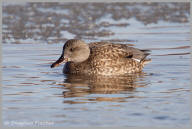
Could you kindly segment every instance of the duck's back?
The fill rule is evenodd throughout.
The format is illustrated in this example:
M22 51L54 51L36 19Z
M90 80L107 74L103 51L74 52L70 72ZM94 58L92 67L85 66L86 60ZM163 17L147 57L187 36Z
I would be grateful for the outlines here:
M106 75L119 75L133 73L140 72L142 69L146 61L145 59L148 54L146 51L137 49L129 46L125 44L117 44L102 42L97 42L93 43L90 43L89 46L90 50L90 54L89 58L85 61L81 63L76 64L71 62L66 64L64 72L67 73L86 74Z

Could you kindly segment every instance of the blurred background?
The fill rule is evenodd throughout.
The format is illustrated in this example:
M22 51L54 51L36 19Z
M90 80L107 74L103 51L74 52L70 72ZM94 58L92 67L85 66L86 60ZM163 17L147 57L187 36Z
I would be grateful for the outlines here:
M120 31L117 30L123 29L123 32L132 32L136 31L134 30L129 31L129 27L134 26L130 23L138 23L137 27L158 24L163 25L166 23L189 23L189 13L190 3L26 3L24 4L4 4L3 9L3 42L5 43L18 42L16 43L31 42L36 42L57 43L66 41L67 39L74 38L97 40L97 38L114 40L118 37L111 38ZM124 29L122 28L127 28L127 31ZM119 40L124 40L120 38Z

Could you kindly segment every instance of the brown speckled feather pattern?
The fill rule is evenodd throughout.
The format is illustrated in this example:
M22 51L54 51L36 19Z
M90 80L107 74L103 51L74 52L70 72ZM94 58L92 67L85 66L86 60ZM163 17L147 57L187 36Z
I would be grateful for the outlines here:
M135 48L129 46L125 44L117 44L102 42L94 42L96 43L91 43L89 44L90 52L89 58L83 62L79 63L75 63L71 62L66 63L64 69L64 73L75 74L86 74L90 75L94 74L99 75L121 75L125 74L141 72L142 69L144 65L146 55L146 53ZM133 59L133 58L141 60L140 62Z

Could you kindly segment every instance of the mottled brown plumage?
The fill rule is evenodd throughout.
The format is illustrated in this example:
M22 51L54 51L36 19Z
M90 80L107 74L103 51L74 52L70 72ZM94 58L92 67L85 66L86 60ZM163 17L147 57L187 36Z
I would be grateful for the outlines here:
M149 58L147 61L146 56L150 54L145 51L147 50L140 50L129 46L125 44L118 44L103 42L96 42L87 44L83 41L81 40L71 39L73 40L68 40L65 44L63 48L63 52L61 56L56 62L51 65L51 67L55 67L64 62L66 62L63 71L68 74L76 74L97 75L121 75L141 72L144 65L150 61Z

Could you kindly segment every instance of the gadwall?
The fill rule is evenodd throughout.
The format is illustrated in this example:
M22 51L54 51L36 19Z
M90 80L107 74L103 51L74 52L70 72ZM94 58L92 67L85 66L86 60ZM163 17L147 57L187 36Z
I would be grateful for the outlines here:
M145 58L149 55L148 50L142 50L135 48L129 46L125 44L117 44L105 42L95 42L87 44L84 41L75 39L71 39L66 42L63 47L63 51L60 58L50 66L53 68L60 65L60 64L65 63L63 70L64 74L75 74L96 75L122 75L141 72L144 65L151 61L150 60Z

